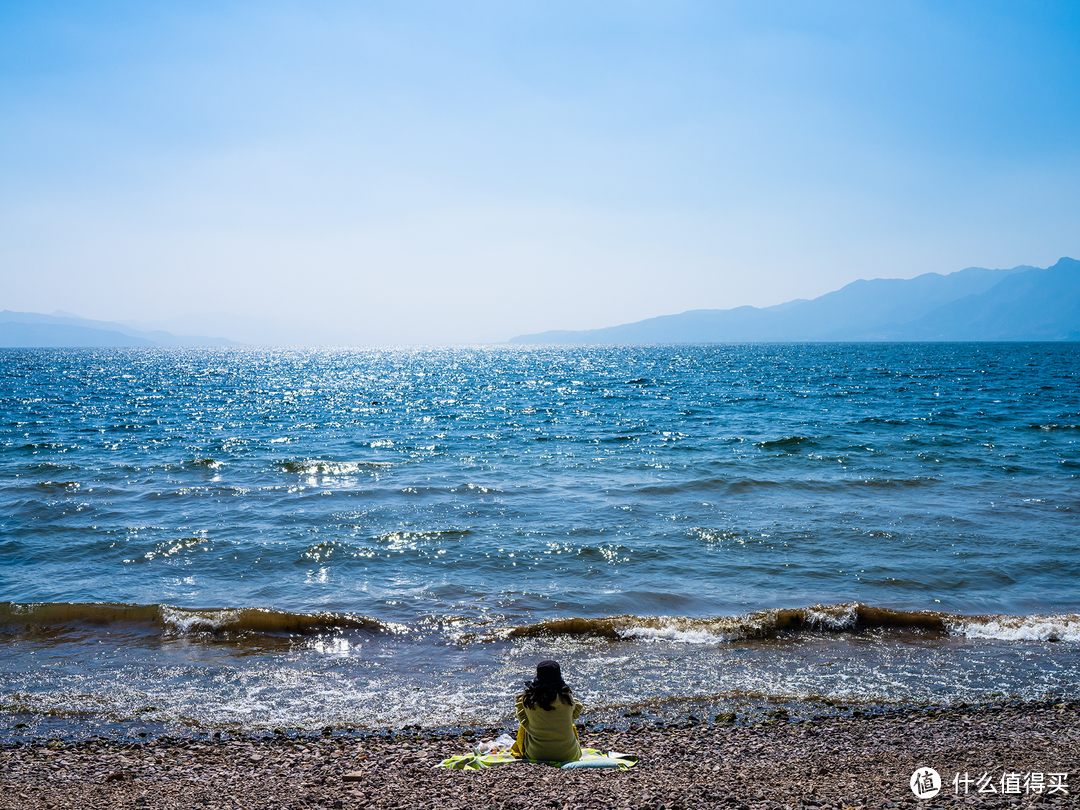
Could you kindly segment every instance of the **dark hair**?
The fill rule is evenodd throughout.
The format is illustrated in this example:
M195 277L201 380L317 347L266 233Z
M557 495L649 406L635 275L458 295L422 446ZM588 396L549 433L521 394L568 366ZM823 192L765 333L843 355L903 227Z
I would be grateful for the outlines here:
M570 687L564 684L561 688L545 685L535 686L531 683L527 683L522 696L525 707L529 709L534 709L538 706L543 709L549 711L553 710L553 704L556 698L569 705L573 704Z
M573 705L570 688L562 679L560 665L554 661L543 661L537 667L537 677L533 680L525 683L525 690L522 694L524 706L529 709L534 709L538 706L547 711L553 710L553 704L556 698L569 705Z

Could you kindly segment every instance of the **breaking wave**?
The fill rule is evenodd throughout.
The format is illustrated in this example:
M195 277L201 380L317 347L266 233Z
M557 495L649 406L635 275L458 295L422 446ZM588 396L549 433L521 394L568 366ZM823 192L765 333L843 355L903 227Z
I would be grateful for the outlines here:
M1051 641L1080 642L1080 614L1017 616L994 615L966 616L930 610L906 611L854 603L834 605L816 605L800 608L763 610L739 616L702 618L622 615L596 618L559 618L511 628L491 634L509 638L532 638L562 636L588 636L620 640L670 641L691 644L712 644L743 640L774 638L806 632L854 633L875 629L912 630L947 635L1011 641Z
M691 644L716 644L747 640L784 638L806 633L852 634L879 629L919 632L946 636L1017 641L1080 643L1080 614L968 616L929 610L906 611L855 603L763 610L735 616L699 617L641 616L628 614L600 617L565 617L491 629L479 635L452 633L454 641L491 641L524 638L583 637ZM0 603L0 632L48 631L69 628L100 628L105 633L125 628L156 635L232 637L273 636L282 637L313 636L344 631L358 631L375 635L407 633L410 626L353 614L331 612L297 613L256 607L199 609L157 604L81 603L5 603ZM439 617L428 617L424 626L441 625Z
M350 462L317 460L288 460L277 463L285 472L304 475L335 476L353 475L366 470L386 469L394 466L393 462L363 461L354 461Z
M1058 614L1054 615L966 617L962 620L950 624L949 632L967 637L1020 641L1080 642L1080 614Z
M398 627L365 617L349 614L326 612L305 614L251 607L244 608L204 609L183 608L160 604L78 603L7 603L0 603L0 629L8 632L31 629L58 629L68 627L86 627L117 628L125 626L161 634L184 635L208 634L218 636L262 635L271 636L307 636L342 630L356 630L371 633L395 632Z

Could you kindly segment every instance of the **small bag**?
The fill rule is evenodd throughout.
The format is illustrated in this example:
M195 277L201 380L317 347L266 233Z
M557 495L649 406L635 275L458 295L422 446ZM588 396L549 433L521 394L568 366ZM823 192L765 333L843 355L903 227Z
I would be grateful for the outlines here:
M515 744L515 739L506 733L504 733L493 741L487 742L481 742L474 747L474 754L479 755L483 755L495 753L511 748Z

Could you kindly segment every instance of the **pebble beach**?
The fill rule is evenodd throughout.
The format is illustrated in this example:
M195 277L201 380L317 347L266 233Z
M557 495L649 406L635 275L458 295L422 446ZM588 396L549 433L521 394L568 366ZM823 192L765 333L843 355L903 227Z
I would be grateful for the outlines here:
M639 756L632 770L562 770L544 765L512 764L479 771L453 771L434 767L444 758L470 751L476 742L494 735L494 728L439 733L415 729L360 735L331 730L306 735L200 739L162 736L139 741L103 738L6 743L0 753L0 810L49 810L121 808L235 810L242 808L508 808L666 808L729 807L738 810L775 810L779 808L996 807L1080 807L1080 705L1075 702L1021 702L974 706L922 707L791 718L778 713L753 720L726 715L615 728L581 727L583 745ZM932 766L941 776L940 792L933 798L917 799L909 785L913 772Z

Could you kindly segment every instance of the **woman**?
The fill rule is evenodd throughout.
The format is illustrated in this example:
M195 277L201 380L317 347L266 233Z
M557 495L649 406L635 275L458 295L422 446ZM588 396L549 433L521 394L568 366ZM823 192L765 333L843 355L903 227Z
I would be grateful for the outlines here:
M544 661L537 665L536 679L526 682L524 692L517 696L515 706L519 727L517 741L511 750L515 757L534 760L566 762L581 759L581 748L573 722L581 713L583 706L571 693L570 689L562 679L560 665L554 661Z

